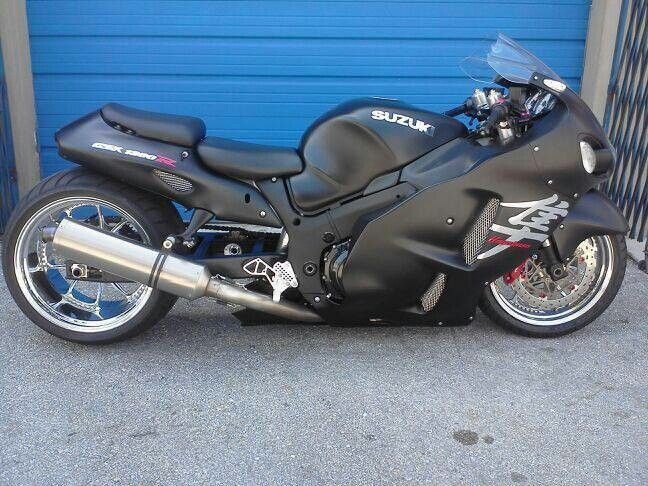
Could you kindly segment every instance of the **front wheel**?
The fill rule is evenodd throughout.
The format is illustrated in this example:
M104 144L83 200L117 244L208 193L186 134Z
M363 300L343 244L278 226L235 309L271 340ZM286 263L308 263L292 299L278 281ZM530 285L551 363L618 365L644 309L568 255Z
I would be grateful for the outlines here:
M517 333L534 337L554 337L570 333L584 327L606 310L616 296L624 277L627 257L625 239L622 235L605 235L588 238L579 245L574 254L564 265L564 277L556 280L552 279L546 266L540 259L528 259L514 272L498 279L485 289L480 304L481 309L497 323Z

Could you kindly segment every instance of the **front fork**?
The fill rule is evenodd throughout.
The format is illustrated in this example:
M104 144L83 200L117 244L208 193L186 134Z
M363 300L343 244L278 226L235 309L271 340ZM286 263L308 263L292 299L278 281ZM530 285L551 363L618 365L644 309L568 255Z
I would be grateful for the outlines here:
M564 263L560 260L554 238L551 236L543 242L541 248L537 251L541 259L545 264L550 277L555 281L559 280L567 276Z
M560 260L557 250L555 241L553 237L549 237L543 242L541 247L531 257L534 261L539 260L544 263L548 274L553 281L557 281L567 276L564 262ZM507 285L511 284L525 273L528 259L525 259L520 265L510 272L506 273L503 277L504 281ZM565 261L569 259L568 257Z

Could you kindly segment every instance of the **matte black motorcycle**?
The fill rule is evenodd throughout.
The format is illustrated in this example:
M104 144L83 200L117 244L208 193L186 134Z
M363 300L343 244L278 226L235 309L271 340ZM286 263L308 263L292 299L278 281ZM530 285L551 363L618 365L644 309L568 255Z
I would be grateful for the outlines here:
M45 330L64 339L89 343L107 342L135 335L164 317L179 296L192 300L207 295L237 308L235 315L245 322L326 322L339 325L378 322L460 325L472 322L478 304L495 321L526 336L556 336L587 326L609 306L623 281L626 258L626 220L605 196L593 188L610 176L616 156L604 132L587 106L551 69L513 41L500 35L483 62L497 73L490 86L477 88L462 105L438 115L392 99L370 98L345 102L316 120L305 133L297 150L205 137L205 125L197 118L150 113L111 103L61 129L55 136L61 156L84 167L61 172L41 182L21 201L8 226L3 255L4 274L13 297L28 317ZM194 211L186 226L172 201ZM450 117L464 114L478 122L473 129Z

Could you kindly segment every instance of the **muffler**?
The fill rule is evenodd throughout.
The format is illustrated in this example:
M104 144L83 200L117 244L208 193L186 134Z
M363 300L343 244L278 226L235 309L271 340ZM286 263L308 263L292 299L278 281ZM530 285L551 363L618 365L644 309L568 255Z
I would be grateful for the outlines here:
M252 291L216 276L212 276L207 267L168 253L161 252L118 235L112 234L73 220L65 218L57 225L48 226L41 231L43 241L52 243L54 250L62 257L97 268L125 279L135 281L171 294L192 300L205 296L212 297L223 302L241 305L248 308L300 322L321 322L322 318L308 308L291 302L276 302L269 296Z

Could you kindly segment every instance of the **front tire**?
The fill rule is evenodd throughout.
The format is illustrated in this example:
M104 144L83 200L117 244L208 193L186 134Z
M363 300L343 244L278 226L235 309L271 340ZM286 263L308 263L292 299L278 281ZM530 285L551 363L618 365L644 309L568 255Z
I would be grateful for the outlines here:
M533 337L556 337L571 333L586 326L603 313L613 301L621 285L625 274L627 255L625 239L623 235L606 235L589 238L581 243L567 265L567 269L571 268L571 272L566 279L553 282L544 270L540 261L529 260L525 263L521 273L513 282L506 283L503 277L490 284L484 291L480 303L481 310L498 324L516 333Z
M72 218L158 248L166 236L182 231L182 222L172 204L163 198L144 192L83 168L76 168L56 174L35 186L16 208L6 228L2 260L5 278L11 295L26 316L45 331L66 340L83 343L96 344L118 341L141 333L166 315L177 299L173 296L134 282L115 280L108 282L90 282L71 278L66 266L70 263L57 256L50 243L44 244L40 238L40 229L64 217Z

